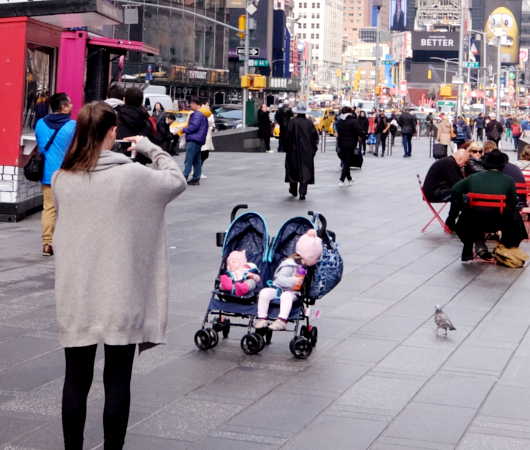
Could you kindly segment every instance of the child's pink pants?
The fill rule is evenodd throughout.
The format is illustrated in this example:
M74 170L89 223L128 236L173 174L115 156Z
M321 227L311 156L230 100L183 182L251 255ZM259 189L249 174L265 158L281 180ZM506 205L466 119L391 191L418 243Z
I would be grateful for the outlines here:
M275 288L265 288L260 291L258 302L258 318L264 319L268 317L268 311L270 302L275 298L277 289ZM282 319L287 320L289 316L293 303L296 298L296 296L293 292L289 291L284 291L280 297L280 311L278 317Z

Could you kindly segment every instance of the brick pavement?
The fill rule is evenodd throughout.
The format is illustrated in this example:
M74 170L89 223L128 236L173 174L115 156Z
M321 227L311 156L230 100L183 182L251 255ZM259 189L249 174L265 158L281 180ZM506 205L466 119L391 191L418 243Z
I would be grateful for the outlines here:
M204 449L354 449L392 450L415 449L444 450L530 449L530 301L526 291L530 286L526 270L506 269L486 264L462 265L459 260L461 245L455 236L446 236L436 223L423 235L419 232L431 214L420 199L415 174L424 176L432 160L427 159L426 141L414 141L413 158L403 160L400 147L384 159L367 156L363 170L355 172L354 187L338 188L338 161L332 152L317 155L317 186L311 186L305 203L291 198L283 181L283 156L279 154L212 154L203 171L209 176L168 207L167 216L171 282L168 345L150 350L135 362L127 450ZM345 275L339 287L317 303L323 316L315 321L319 329L319 343L308 361L294 360L287 347L292 335L275 333L272 344L257 356L244 356L238 344L244 331L235 329L212 352L196 351L192 337L201 324L220 259L214 233L227 229L231 207L242 202L264 215L273 233L287 219L313 209L322 212L337 235L345 262ZM40 213L18 224L0 224L0 450L56 450L62 448L60 404L63 375L63 353L58 344L53 295L54 261L40 256ZM102 355L99 351L84 440L86 449L102 448ZM439 302L458 328L447 337L435 335L432 315Z

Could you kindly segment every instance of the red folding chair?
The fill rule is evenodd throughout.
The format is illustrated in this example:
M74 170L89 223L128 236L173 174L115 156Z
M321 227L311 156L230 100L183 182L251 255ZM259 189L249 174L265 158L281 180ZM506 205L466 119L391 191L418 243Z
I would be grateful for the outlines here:
M506 205L506 195L488 194L468 193L470 210L474 207L478 207L499 208L499 213L502 214ZM490 260L485 260L478 258L476 254L474 254L474 261L480 262L491 263L497 265L497 261L493 258Z
M516 183L516 191L518 195L525 195L527 203L530 199L530 179L525 177L527 183ZM526 206L520 210L528 235L530 235L530 207ZM526 221L524 215L526 213Z
M420 176L418 173L417 177L421 192L424 200L433 214L434 216L422 230L422 234L434 220L438 220L441 225L446 233L450 235L451 231L440 216L441 211L444 209L448 202L445 202L441 208L437 212L433 207L431 203L427 199L425 195Z

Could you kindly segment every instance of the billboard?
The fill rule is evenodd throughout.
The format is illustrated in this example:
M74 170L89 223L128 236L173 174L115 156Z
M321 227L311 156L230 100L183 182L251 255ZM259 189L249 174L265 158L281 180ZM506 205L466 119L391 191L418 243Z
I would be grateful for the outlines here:
M407 0L390 0L389 19L389 29L392 31L405 31L407 24Z
M506 31L506 37L501 48L501 60L503 63L516 64L519 60L519 37L521 26L521 16L522 2L519 0L485 0L484 13L485 23L485 31L489 40L493 38L494 28L500 28Z
M392 35L391 54L393 59L399 59L412 58L413 55L411 43L411 32L405 32L401 33L393 33Z
M416 31L412 33L412 50L441 51L459 51L459 32L445 33L447 32L430 32Z

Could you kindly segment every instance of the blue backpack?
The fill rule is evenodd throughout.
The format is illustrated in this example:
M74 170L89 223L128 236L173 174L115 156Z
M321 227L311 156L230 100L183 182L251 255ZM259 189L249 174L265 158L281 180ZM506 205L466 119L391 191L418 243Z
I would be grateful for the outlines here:
M466 140L465 125L463 124L458 124L456 130L456 140L460 141L464 141Z
M322 236L323 244L323 251L319 261L316 265L314 270L312 282L308 295L310 298L315 300L323 297L339 284L341 280L343 272L343 261L338 250L340 245L335 243L333 237L326 231L324 236Z

